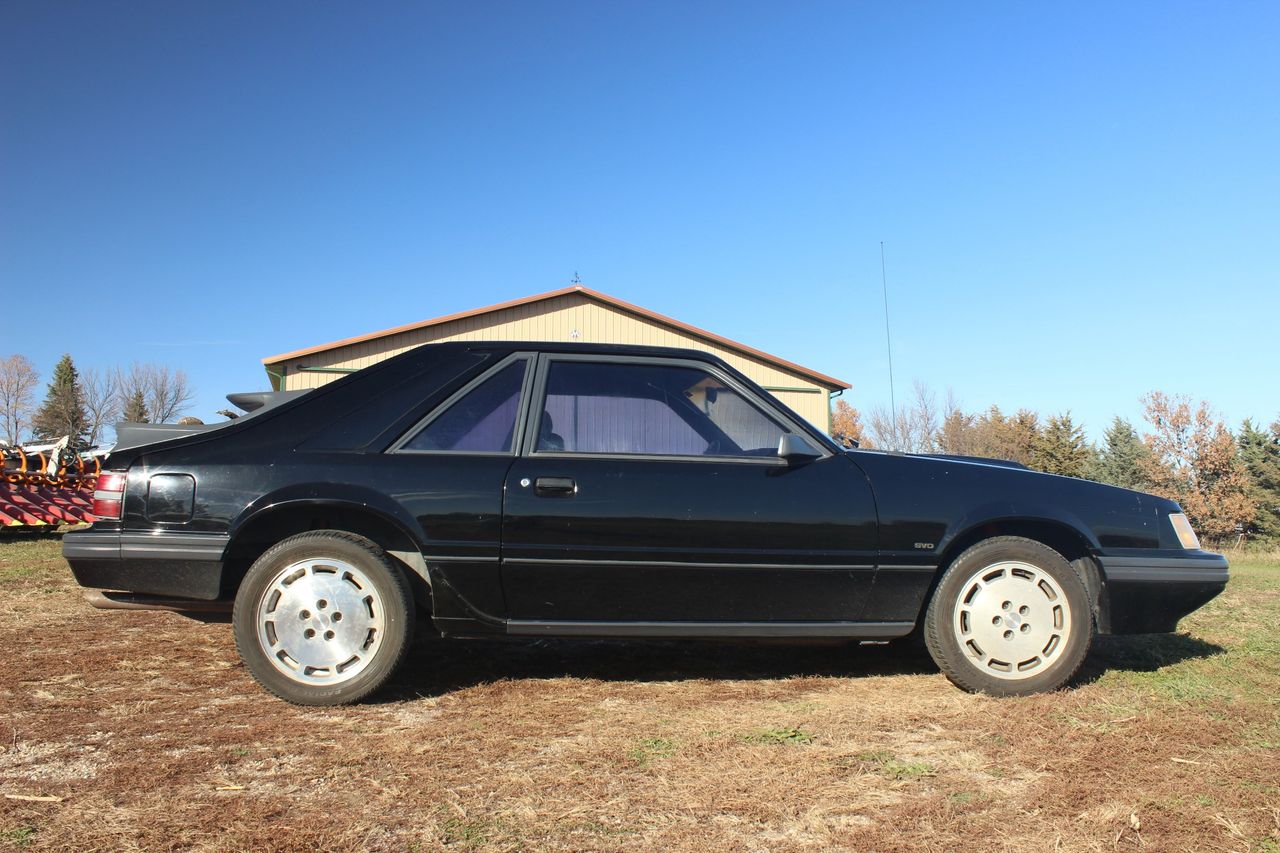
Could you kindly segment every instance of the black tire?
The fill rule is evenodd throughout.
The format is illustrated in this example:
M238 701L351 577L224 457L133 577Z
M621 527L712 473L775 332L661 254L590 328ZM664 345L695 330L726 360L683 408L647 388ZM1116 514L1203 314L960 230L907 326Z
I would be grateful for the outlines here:
M405 575L381 548L366 538L345 531L323 530L293 535L270 548L255 561L238 588L233 613L233 629L238 651L255 680L266 690L289 703L312 706L330 706L356 702L382 686L402 664L412 644L414 601ZM316 667L302 666L285 651L272 654L268 638L276 636L275 624L285 625L283 606L269 629L260 620L276 616L266 601L269 593L281 602L278 592L291 582L281 578L286 569L302 566L303 580L312 571L317 584L344 584L334 597L358 597L344 623L338 602L318 601L318 612L301 611L292 618L309 617L303 624L311 627L306 649L356 650L346 673L340 664ZM365 637L364 646L342 646L360 635ZM349 568L331 572L329 563ZM319 644L331 639L336 641L331 648ZM299 595L315 590L298 586ZM323 683L326 676L338 683Z
M1074 567L1056 551L1039 542L1021 537L1005 536L985 540L967 549L949 565L931 598L925 619L925 643L933 659L951 682L964 690L1000 696L1017 696L1052 691L1067 683L1079 670L1091 645L1094 632L1093 614L1085 582Z

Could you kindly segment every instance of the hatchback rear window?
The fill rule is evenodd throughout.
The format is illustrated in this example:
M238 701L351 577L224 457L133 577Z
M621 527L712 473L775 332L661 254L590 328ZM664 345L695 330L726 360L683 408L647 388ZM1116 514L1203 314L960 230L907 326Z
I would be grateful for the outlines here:
M508 453L512 450L515 424L519 409L520 395L528 360L520 359L497 371L452 403L430 421L400 449L415 451L486 452Z

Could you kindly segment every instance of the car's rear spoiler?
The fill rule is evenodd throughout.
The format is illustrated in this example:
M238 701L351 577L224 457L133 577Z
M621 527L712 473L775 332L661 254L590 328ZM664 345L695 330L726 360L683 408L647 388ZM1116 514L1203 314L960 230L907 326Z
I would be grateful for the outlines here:
M239 419L251 417L307 393L310 389L288 391L232 393L227 395L227 400L248 414L214 424L148 423L117 423L115 427L117 440L111 452L114 452L219 429Z

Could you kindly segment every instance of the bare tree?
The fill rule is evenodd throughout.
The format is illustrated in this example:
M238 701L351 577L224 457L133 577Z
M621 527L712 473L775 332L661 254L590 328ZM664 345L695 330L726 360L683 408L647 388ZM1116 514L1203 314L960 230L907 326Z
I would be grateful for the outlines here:
M181 415L191 406L195 396L194 390L190 387L186 372L180 369L172 370L167 366L150 364L149 369L149 383L147 389L147 407L155 423L167 423Z
M105 429L117 419L121 410L121 400L118 371L98 371L92 367L82 372L80 377L83 403L87 417L88 441L91 446L99 444L104 436Z
M941 427L936 395L918 379L914 384L912 398L905 408L893 413L881 407L873 409L868 416L867 429L876 447L910 453L930 453L938 451Z
M4 432L4 436L10 444L18 444L30 425L34 404L34 392L39 383L39 375L32 363L23 355L15 354L0 360L0 427Z
M174 370L165 365L134 362L127 371L117 369L117 400L121 410L127 409L126 403L140 395L145 404L145 411L151 423L167 423L183 414L192 404L195 394L184 371L180 369Z
M145 366L135 362L127 370L117 367L112 370L118 397L118 406L123 420L133 422L150 422L150 414L145 405L147 384Z

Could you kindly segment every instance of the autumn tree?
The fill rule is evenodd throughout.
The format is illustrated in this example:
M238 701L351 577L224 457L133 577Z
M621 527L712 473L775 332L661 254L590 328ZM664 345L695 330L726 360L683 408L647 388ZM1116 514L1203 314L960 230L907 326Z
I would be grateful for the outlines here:
M84 406L82 389L78 372L69 354L64 354L55 367L52 380L48 387L46 397L32 419L33 433L39 439L57 439L68 435L73 446L83 444L86 438L87 416Z
M29 360L21 354L15 354L0 360L0 429L8 442L15 445L20 443L29 426L34 402L34 393L39 381L39 374Z
M1097 481L1129 489L1144 491L1151 487L1148 478L1150 450L1129 422L1117 415L1105 432L1102 446L1087 475Z
M1249 475L1250 483L1250 494L1256 506L1257 512L1253 522L1253 529L1261 537L1272 542L1280 542L1280 419L1271 424L1268 431L1257 427L1247 418L1242 425L1238 439L1241 460Z
M831 414L831 435L838 440L842 438L857 442L859 446L866 447L872 446L864 436L864 430L858 410L843 399L836 399Z
M1156 391L1144 396L1145 418L1154 430L1143 438L1151 454L1145 459L1146 472L1153 492L1179 502L1197 531L1210 540L1222 540L1234 534L1238 526L1250 522L1255 514L1248 474L1238 454L1236 440L1220 420L1215 420L1207 404L1202 402L1193 410L1189 398Z

